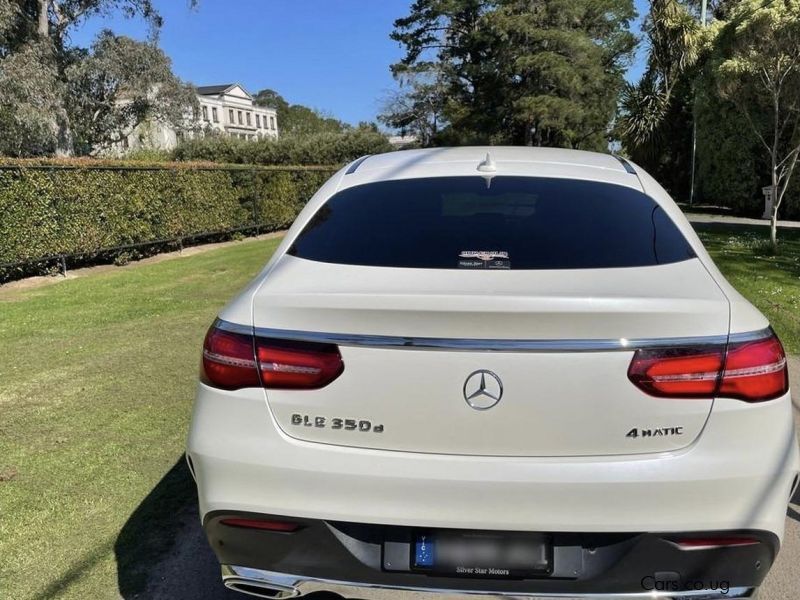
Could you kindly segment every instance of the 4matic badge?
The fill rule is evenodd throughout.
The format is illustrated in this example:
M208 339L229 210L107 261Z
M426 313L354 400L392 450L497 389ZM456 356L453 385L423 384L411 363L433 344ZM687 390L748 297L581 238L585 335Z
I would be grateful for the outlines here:
M624 436L630 438L649 437L662 437L683 435L685 429L681 426L676 426L674 427L652 428L633 428Z
M332 418L322 416L302 415L304 414L294 413L291 418L291 424L295 426L299 426L319 428L328 428L332 430L354 431L365 432L383 433L384 429L384 424L374 424L369 420L364 419Z

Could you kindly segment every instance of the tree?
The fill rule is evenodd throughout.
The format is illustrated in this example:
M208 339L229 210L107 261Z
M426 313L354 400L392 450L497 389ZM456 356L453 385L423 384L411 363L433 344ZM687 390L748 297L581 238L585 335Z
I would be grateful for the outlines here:
M527 143L605 149L608 143L607 132L616 109L617 98L624 82L624 71L636 40L627 28L635 13L632 3L619 0L592 1L558 0L537 4L524 0L515 0L503 3L493 22L501 39L508 39L509 44L503 44L504 63L509 63L514 67L506 75L512 100L510 115L515 139L523 138Z
M420 104L414 97L415 92L431 106L441 105L445 126L436 137L437 141L530 144L592 148L602 148L607 144L606 133L614 113L617 94L623 82L623 71L636 42L628 26L635 15L632 0L552 0L546 3L527 0L415 0L408 16L396 21L392 38L402 44L406 51L405 57L391 68L395 77L436 73L442 84L440 90L412 88L412 94L406 101L411 115L419 112ZM431 90L436 94L434 103L429 96Z
M265 89L258 92L255 96L255 101L257 105L276 109L279 126L283 135L308 135L320 133L338 133L350 128L350 126L338 120L315 109L297 104L291 105L276 91L269 89Z
M289 107L289 103L276 91L271 89L262 89L254 96L254 100L257 105L275 109L277 111L279 120L284 117Z
M75 98L67 98L68 73L76 71L76 63L93 57L87 51L69 46L69 33L89 17L117 11L128 17L142 17L150 24L153 42L162 21L151 0L0 0L0 114L0 151L20 155L33 155L53 153L70 154L74 151L72 116L67 105L76 106Z
M29 44L22 47L16 52L0 59L0 154L15 156L41 156L55 153L59 147L59 135L65 131L64 122L66 115L63 105L63 83L59 78L58 70L50 52L39 44Z
M441 126L445 124L444 109L446 92L442 78L436 72L423 73L411 71L399 73L396 77L400 87L386 99L379 120L389 127L399 130L402 134L415 136L421 146L430 146L435 139Z
M36 35L41 39L49 38L57 48L62 48L70 29L76 26L89 17L119 11L128 18L139 16L147 20L155 32L162 26L162 19L151 0L17 0L20 5L27 7L25 11L31 20L35 15L36 23ZM189 4L194 5L196 1L192 0Z
M718 72L717 85L721 95L735 104L744 116L753 133L769 158L773 202L771 217L770 239L773 247L777 247L777 217L800 155L800 0L775 0L766 4L759 0L743 0L732 9L731 18L720 33L717 55Z
M186 128L187 110L195 113L198 108L196 96L192 87L181 82L172 72L170 59L153 42L140 42L124 36L117 36L107 30L99 34L87 56L71 65L66 69L68 111L71 115L76 144L84 152L96 153L123 139L139 125L149 120L167 124L176 129Z
M17 4L11 0L0 0L0 58L6 55L9 44L13 38L14 28L18 15L19 8Z
M651 0L651 8L643 27L649 48L646 72L636 85L626 85L621 96L620 113L617 128L626 148L645 164L656 155L662 142L659 138L660 131L673 101L674 90L688 70L696 64L702 45L702 30L691 11L691 7L678 0Z

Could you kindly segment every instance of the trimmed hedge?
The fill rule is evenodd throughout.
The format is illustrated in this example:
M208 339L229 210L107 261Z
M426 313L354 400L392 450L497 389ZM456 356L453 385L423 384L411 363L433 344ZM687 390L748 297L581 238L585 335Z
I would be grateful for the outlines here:
M393 150L386 137L378 132L362 129L355 129L339 133L323 133L305 136L288 136L275 139L265 139L254 141L242 140L226 136L212 136L189 140L181 143L173 152L174 159L179 161L190 160L198 160L240 164L277 165L320 165L343 164L365 155L388 152Z
M270 169L258 167L210 167L200 164L163 163L157 166L104 161L4 161L0 162L0 280L6 280L36 272L44 265L42 259L70 255L72 263L84 264L118 258L124 247L152 244L153 248L138 250L138 254L153 253L159 250L156 246L166 242L228 233L275 230L290 224L309 197L334 171L335 167Z

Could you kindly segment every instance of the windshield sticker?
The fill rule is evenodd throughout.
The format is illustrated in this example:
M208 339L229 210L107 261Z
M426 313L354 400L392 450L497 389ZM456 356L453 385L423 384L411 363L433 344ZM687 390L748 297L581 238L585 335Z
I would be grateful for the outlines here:
M509 252L496 250L485 250L483 251L461 251L459 255L458 268L481 269L510 269Z

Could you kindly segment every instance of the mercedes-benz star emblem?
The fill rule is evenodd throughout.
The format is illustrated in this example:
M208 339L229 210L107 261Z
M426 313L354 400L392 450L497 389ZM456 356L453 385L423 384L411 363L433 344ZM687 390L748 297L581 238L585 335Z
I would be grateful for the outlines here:
M503 387L500 378L494 373L488 370L477 370L469 375L466 380L464 385L463 392L464 397L468 405L477 410L486 410L491 408L499 402L503 394Z

